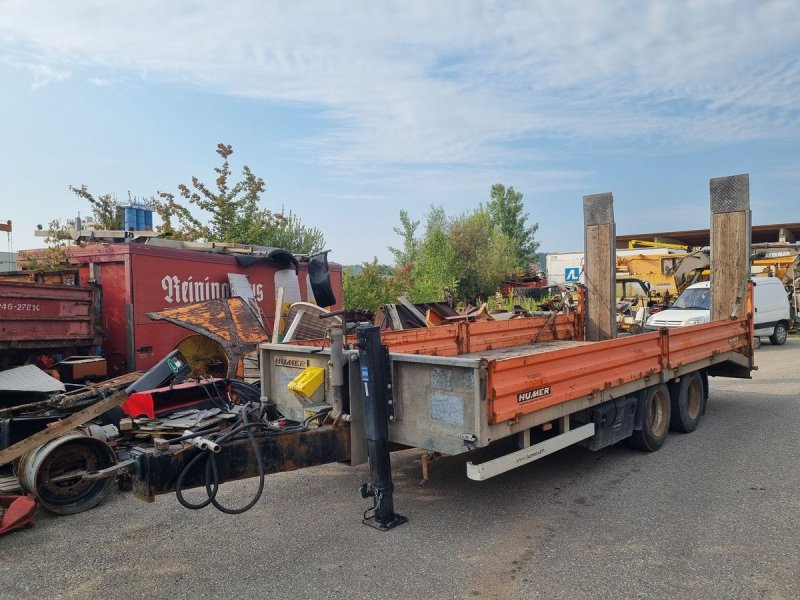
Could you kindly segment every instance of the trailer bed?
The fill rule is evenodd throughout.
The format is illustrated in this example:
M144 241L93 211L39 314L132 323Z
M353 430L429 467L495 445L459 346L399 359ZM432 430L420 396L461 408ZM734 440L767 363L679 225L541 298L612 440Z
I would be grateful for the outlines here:
M573 313L550 318L540 317L493 323L466 323L382 334L382 342L390 349L394 415L389 428L390 441L446 454L457 454L571 414L635 392L649 386L670 381L686 373L725 363L748 371L752 363L752 321L746 317L595 342L577 339L581 315ZM307 345L261 344L262 392L293 418L303 418L305 401L287 389L288 383L310 365L328 370L329 348ZM350 396L354 422L358 423L361 387L357 370L350 369ZM330 402L325 392L312 402Z

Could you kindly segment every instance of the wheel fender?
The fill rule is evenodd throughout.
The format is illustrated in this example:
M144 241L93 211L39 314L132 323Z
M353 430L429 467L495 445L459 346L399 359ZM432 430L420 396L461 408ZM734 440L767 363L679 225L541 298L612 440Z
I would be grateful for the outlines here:
M636 393L637 402L636 403L636 413L634 419L633 430L641 430L642 428L644 413L645 402L647 394L647 388L644 388Z

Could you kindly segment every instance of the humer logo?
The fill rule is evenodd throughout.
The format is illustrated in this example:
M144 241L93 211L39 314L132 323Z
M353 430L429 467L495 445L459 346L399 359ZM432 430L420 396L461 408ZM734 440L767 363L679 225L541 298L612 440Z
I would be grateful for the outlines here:
M174 275L166 275L161 281L161 287L166 293L163 299L168 303L187 303L198 302L210 299L231 297L230 283L226 282L212 281L207 276L202 280L194 281L191 275L185 281ZM251 284L253 294L258 302L263 301L263 284Z
M519 393L517 398L517 402L520 403L531 401L551 394L551 389L550 385L545 387L539 388L520 393Z

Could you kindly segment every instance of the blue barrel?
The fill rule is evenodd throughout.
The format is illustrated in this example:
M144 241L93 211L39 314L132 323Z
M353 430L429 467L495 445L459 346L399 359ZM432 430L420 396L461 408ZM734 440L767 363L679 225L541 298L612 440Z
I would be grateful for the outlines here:
M145 229L145 222L144 209L136 209L137 216L136 221L136 230L141 231Z
M144 217L145 221L144 222L145 226L144 229L148 231L153 231L153 211L148 209L144 210Z
M137 226L137 209L130 207L125 207L123 215L123 229L126 231L135 230Z

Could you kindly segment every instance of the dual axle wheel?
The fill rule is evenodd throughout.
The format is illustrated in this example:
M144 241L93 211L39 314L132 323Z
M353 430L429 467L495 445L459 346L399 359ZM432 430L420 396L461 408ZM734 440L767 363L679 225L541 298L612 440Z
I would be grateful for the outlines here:
M634 431L630 439L630 444L637 449L651 452L659 449L665 443L669 429L685 433L693 432L698 425L705 409L705 393L703 381L699 371L682 376L679 383L669 387L663 384L652 386L646 389L643 405L642 425L640 429Z

